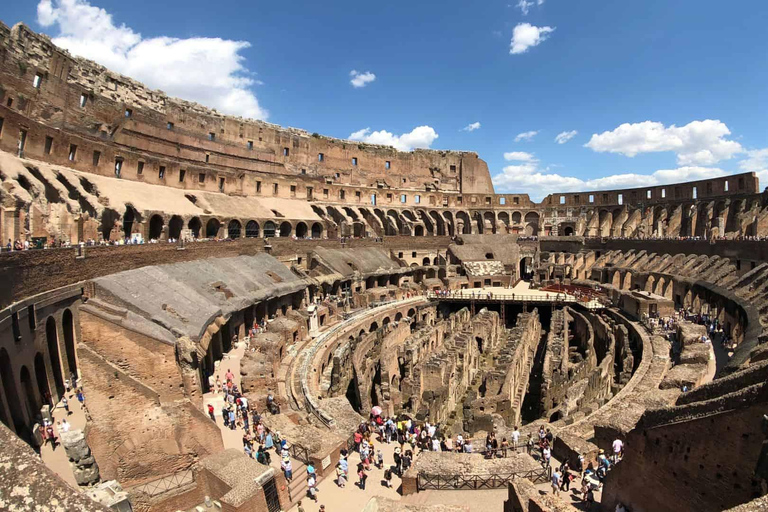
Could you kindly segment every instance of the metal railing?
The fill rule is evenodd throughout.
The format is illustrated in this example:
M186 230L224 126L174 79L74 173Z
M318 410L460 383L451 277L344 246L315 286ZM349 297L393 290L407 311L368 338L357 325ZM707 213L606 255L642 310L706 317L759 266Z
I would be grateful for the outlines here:
M471 300L485 302L507 301L524 302L579 302L577 298L564 293L534 294L526 294L499 292L494 292L490 297L487 292L472 293L465 290L461 290L448 294L441 294L433 291L427 292L427 298L433 299L450 300Z
M165 476L159 479L126 489L132 493L143 493L152 496L156 496L195 483L195 477L194 470L190 469Z
M434 475L419 473L417 477L417 490L464 490L495 489L505 487L515 479L524 478L528 479L535 483L549 482L551 469L543 468L532 470L504 472L490 474L454 475Z
M291 457L303 463L308 465L310 462L310 453L308 448L295 444L291 444L289 448L289 453Z

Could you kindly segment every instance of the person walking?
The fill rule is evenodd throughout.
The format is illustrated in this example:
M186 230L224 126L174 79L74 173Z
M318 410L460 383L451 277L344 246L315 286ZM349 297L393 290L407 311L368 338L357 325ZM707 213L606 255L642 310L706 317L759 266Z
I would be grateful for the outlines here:
M365 470L363 463L359 463L357 468L359 481L358 483L361 490L365 490L366 481L368 477L368 476Z
M214 408L212 404L208 404L207 409L208 409L208 413L213 422L216 423L215 412Z
M551 483L553 492L553 494L558 495L559 493L561 481L561 475L557 469L556 468L553 472L551 479Z

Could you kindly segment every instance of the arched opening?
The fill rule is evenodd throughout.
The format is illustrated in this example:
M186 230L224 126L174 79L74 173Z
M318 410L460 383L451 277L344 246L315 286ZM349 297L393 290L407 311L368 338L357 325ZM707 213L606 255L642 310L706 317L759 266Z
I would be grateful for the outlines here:
M175 215L171 217L169 223L168 236L172 239L180 239L184 224L183 220L179 215Z
M531 258L529 257L525 257L520 259L519 268L519 278L523 280L528 280L532 277Z
M5 395L6 402L10 410L11 418L12 422L17 434L22 435L27 434L28 440L28 432L23 413L20 404L20 398L17 391L10 358L6 350L3 347L0 351L0 379Z
M308 231L307 225L303 222L299 222L296 226L295 231L296 237L299 238L306 238Z
M246 223L245 229L245 238L256 238L259 236L260 230L259 224L255 220L251 220Z
M479 353L482 354L483 352L483 339L480 337L476 336L475 339Z
M25 399L25 406L27 410L27 417L31 420L37 419L41 406L35 393L30 373L26 366L22 366L20 372L20 381Z
M313 239L318 239L322 237L323 231L323 226L320 222L315 222L312 226L311 231L311 235Z
M389 317L385 317L382 322L383 327L384 326L388 325L391 321Z
M199 238L201 233L202 225L201 221L198 217L194 217L188 221L188 228L190 231L193 238Z
M281 223L279 230L279 236L282 237L288 237L291 235L292 231L292 227L290 223L286 221Z
M206 229L206 238L214 238L218 237L218 233L221 225L218 219L212 218L207 222Z
M353 225L353 236L356 238L361 238L365 236L365 232L364 225L360 222L355 222Z
M425 266L429 266L431 263L431 261L429 257L424 257L422 261L422 265Z
M414 308L410 308L407 313L407 316L412 319L415 319L415 314L416 312Z
M151 240L155 239L156 240L161 238L164 222L162 216L158 214L154 214L150 219L149 228L149 239Z
M574 231L573 227L569 226L567 226L564 228L563 235L566 236L572 236L574 235Z
M62 318L62 325L64 337L66 355L70 373L78 377L77 367L77 363L75 343L75 329L72 312L68 309L65 309Z
M37 352L34 359L34 368L38 390L39 395L44 403L45 404L52 406L50 390L48 384L47 375L43 355L39 352Z
M457 228L459 227L458 223L461 222L461 234L472 234L472 228L470 220L468 214L462 211L456 214L457 224Z
M126 209L123 215L123 228L124 238L131 238L133 230L133 225L138 219L138 214L134 208L130 205L126 205Z
M526 214L524 219L525 223L525 234L528 236L534 236L538 234L539 230L539 214L535 212L530 212Z
M233 239L239 239L241 236L242 226L240 222L236 219L232 219L228 224L227 230L228 238Z
M115 226L120 217L120 215L114 210L110 208L105 208L101 215L101 232L104 240L110 240L111 231Z
M276 227L275 223L271 221L267 221L264 226L264 237L267 238L274 237L276 233Z
M416 225L414 229L414 235L417 236L424 236L424 227L420 225Z
M402 313L398 312L395 316L395 322L397 322L401 321L403 317Z
M377 322L374 322L370 325L368 333L376 331L379 327Z
M59 398L64 395L64 388L62 372L59 351L57 329L55 319L52 317L48 317L46 324L46 335L49 358L53 374L56 393Z

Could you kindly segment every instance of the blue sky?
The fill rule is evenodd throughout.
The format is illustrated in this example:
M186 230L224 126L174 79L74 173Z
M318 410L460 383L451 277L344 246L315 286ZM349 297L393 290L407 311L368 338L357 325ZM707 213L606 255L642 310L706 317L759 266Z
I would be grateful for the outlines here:
M0 19L9 24L21 21L54 37L57 43L169 93L201 102L229 113L240 113L332 136L393 144L398 148L426 147L477 151L489 165L497 190L527 192L537 199L552 191L641 186L755 170L768 185L768 42L768 1L744 0L726 5L720 0L648 0L641 2L582 0L435 1L374 3L339 1L258 2L67 0L35 0L27 2L3 2Z

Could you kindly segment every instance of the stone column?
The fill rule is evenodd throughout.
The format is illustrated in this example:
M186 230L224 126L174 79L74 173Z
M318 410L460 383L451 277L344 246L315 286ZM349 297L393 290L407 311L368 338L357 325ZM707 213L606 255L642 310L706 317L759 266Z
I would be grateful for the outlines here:
M60 433L61 442L70 461L76 481L80 486L96 484L100 479L99 468L93 456L85 438L83 431L78 429Z

